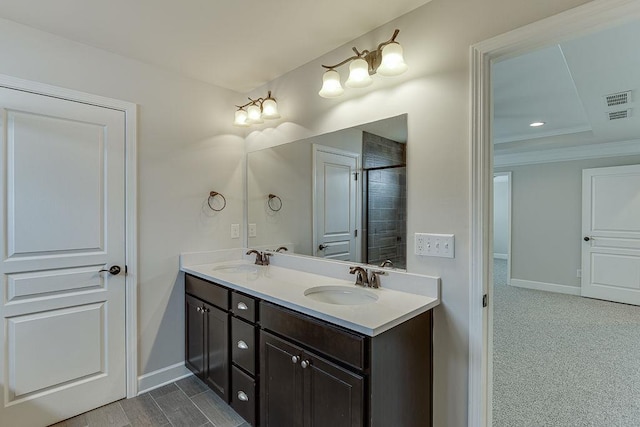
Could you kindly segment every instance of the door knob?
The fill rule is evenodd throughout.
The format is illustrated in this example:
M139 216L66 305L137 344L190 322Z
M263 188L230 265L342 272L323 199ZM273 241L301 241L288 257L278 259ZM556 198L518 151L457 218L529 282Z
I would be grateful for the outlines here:
M328 246L324 244L320 244L318 247L319 250L323 250L327 248Z
M293 355L291 359L293 364L297 364L299 362L300 358L301 357Z
M586 242L590 241L592 239L588 236L585 236L583 240Z
M307 360L301 362L301 366L304 370L305 369L311 365L311 362Z
M108 269L103 269L98 272L108 272L113 275L118 275L121 271L121 267L117 265L113 265L115 266L112 266Z

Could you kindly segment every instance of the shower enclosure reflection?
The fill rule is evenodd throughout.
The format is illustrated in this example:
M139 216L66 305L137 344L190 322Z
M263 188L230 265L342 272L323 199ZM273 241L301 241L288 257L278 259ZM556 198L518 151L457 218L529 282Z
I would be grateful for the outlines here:
M248 229L256 231L249 234L249 247L274 248L287 245L290 253L378 265L388 260L394 267L404 269L406 265L406 147L407 137L406 114L318 136L249 153L247 161L248 209ZM275 211L273 195L279 197Z

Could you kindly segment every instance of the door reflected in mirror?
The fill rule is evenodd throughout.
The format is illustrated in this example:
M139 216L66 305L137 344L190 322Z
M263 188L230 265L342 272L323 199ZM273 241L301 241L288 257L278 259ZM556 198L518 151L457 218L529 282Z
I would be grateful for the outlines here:
M406 156L407 128L406 114L314 137L248 153L247 168L248 201L249 247L276 249L281 246L287 247L289 253L339 260L379 265L387 261L387 266L402 269L406 268L407 237L406 232L407 201L406 194Z

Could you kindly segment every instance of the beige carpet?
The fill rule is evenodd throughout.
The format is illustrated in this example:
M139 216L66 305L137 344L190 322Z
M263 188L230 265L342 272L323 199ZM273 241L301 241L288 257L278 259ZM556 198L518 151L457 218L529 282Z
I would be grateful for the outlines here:
M494 338L493 427L555 426L640 426L640 307L547 292L517 288L506 285L506 261L496 260L494 279Z

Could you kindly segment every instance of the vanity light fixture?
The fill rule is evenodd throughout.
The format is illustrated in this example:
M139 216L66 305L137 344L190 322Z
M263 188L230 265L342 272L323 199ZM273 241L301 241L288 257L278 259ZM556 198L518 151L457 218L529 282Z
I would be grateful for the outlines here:
M538 121L536 122L534 122L530 123L529 127L538 127L542 126L546 124L546 122Z
M278 111L277 101L272 96L271 91L268 91L268 94L266 98L261 97L256 99L248 98L249 102L241 106L237 105L237 109L235 115L234 125L239 126L248 126L252 124L257 124L264 123L264 119L270 120L273 119L277 119L281 117Z
M356 47L352 47L355 55L335 65L330 66L321 65L328 70L323 74L323 84L319 94L323 98L334 98L343 94L344 90L340 81L340 75L335 69L350 62L349 69L349 76L345 84L349 88L359 88L368 86L373 83L372 75L377 73L383 76L395 76L404 73L408 68L403 57L403 50L400 44L395 40L400 31L397 28L390 39L382 43L380 43L374 51L364 50L361 53Z

